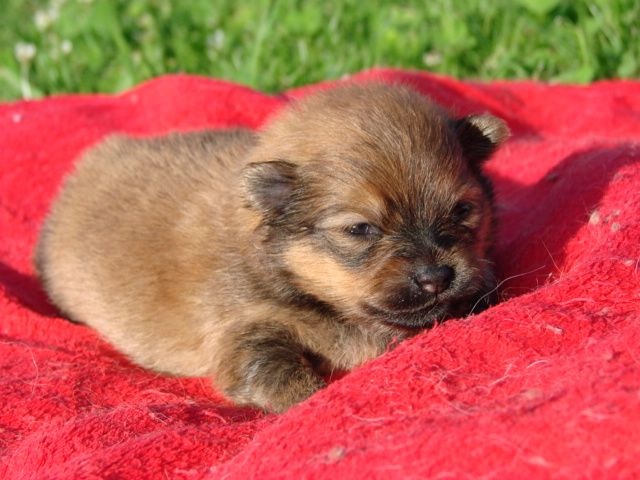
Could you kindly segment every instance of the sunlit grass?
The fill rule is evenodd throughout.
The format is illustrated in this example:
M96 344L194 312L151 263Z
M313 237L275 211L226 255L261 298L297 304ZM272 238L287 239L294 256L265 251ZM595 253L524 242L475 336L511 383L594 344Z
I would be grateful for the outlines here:
M112 92L122 90L148 78L170 72L189 72L229 79L268 91L276 91L380 65L422 69L472 79L524 78L583 83L603 78L632 77L640 75L640 3L635 0L562 1L558 0L433 0L424 2L287 0L241 2L234 0L43 0L37 1L5 0L0 22L0 98L36 97L57 92Z

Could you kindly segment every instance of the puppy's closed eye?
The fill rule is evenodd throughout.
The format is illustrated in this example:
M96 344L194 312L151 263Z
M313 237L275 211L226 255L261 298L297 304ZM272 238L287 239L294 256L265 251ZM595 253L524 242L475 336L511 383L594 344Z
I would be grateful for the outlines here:
M348 226L346 230L349 235L360 238L365 239L371 239L380 236L382 232L381 232L379 228L371 224L365 222L361 222L356 224Z
M470 217L474 210L474 206L471 202L465 201L460 201L452 208L451 216L454 222L458 223L464 221Z

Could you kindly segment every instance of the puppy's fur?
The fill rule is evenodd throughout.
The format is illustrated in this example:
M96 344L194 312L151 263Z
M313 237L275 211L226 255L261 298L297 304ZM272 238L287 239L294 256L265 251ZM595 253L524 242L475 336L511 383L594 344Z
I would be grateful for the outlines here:
M394 339L400 339L448 317L467 314L494 285L488 256L493 224L491 186L481 172L482 164L509 133L503 122L487 114L453 119L424 97L406 87L371 84L343 87L311 96L288 108L260 134L245 130L177 134L148 140L114 136L87 153L69 177L44 226L36 254L36 267L51 298L71 319L90 325L140 365L176 375L209 376L233 401L281 412L323 386L327 369L349 369L382 353Z

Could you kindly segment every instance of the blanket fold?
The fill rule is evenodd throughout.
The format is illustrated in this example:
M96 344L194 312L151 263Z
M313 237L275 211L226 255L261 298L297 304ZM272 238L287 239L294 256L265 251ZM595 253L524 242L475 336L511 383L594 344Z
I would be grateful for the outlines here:
M205 379L170 378L136 367L88 328L65 320L48 301L34 276L30 258L41 222L63 178L82 151L112 132L151 135L208 128L259 127L288 102L336 82L313 85L270 96L227 82L186 75L161 77L120 95L76 95L0 105L0 443L0 479L143 478L236 479L259 478L638 478L640 472L640 81L609 81L581 87L522 82L468 83L426 73L383 69L364 72L347 80L408 83L460 115L487 111L506 119L514 135L486 166L495 184L499 222L495 259L499 274L501 303L481 314L436 326L337 380L304 403L277 417L227 403Z

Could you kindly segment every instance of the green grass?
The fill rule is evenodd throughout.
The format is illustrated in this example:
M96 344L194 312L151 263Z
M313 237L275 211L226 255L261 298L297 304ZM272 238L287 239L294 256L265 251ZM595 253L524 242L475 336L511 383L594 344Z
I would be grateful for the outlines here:
M636 0L595 0L573 1L549 0L426 0L422 2L293 0L254 1L222 0L3 0L3 12L0 16L0 100L65 92L114 92L130 87L145 79L170 72L189 72L229 79L271 92L326 79L331 79L372 66L389 66L421 69L472 79L523 78L582 83L604 78L637 77L640 73L640 3ZM33 44L37 50L33 59L16 60L15 50L18 43Z

